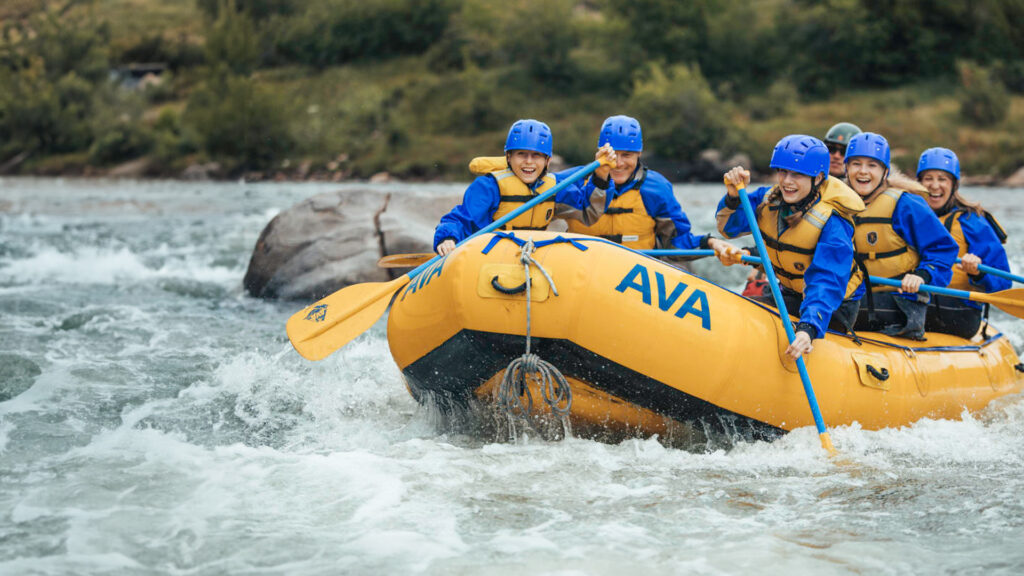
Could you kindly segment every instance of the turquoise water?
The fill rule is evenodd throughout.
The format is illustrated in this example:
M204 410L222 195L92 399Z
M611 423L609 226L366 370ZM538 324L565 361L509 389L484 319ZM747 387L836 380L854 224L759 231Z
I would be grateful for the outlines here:
M666 448L655 440L629 440L613 445L579 439L501 443L439 431L436 415L411 400L388 353L383 322L322 363L306 362L290 348L283 324L302 304L264 302L245 297L240 283L258 234L275 213L316 192L337 189L339 185L275 185L0 179L0 574L616 574L629 570L666 574L1019 574L1024 571L1024 401L1015 395L960 421L922 421L905 429L870 432L844 426L831 432L843 458L825 458L813 429L801 429L778 441L697 452ZM1017 190L969 190L999 216L1012 234L1008 249L1016 270L1024 270L1024 209ZM713 228L711 211L721 192L716 186L685 186L678 191L698 232ZM739 286L744 272L702 261L696 270L727 286ZM1021 351L1024 322L998 313L995 319ZM431 185L438 194L458 193L459 186ZM422 186L387 185L397 193Z

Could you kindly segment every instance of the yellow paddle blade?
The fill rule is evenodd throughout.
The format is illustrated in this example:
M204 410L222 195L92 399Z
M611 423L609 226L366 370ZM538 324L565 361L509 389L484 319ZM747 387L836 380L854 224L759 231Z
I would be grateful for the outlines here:
M1019 318L1024 318L1024 288L1016 288L989 294L970 292L970 300L986 303L990 303L1005 312Z
M365 283L348 286L322 299L293 315L286 324L286 332L296 351L305 358L311 360L321 360L340 348L368 329L384 314L394 294L409 282L409 276L405 275L386 283Z
M383 268L411 268L416 267L428 261L436 256L436 254L430 253L420 253L416 254L395 254L385 256L378 260L377 266Z

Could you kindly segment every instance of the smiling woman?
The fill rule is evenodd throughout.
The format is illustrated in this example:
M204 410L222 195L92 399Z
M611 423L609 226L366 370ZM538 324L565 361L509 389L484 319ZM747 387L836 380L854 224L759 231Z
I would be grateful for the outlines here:
M1007 279L980 271L979 264L1009 272L1008 256L1002 245L1007 240L1007 235L997 220L977 203L966 200L959 193L960 170L959 159L953 151L945 148L933 148L923 152L918 162L917 177L926 190L925 200L957 243L959 264L954 266L949 287L954 289L990 293L1009 289L1012 283ZM982 318L982 306L973 301L934 296L926 315L926 329L953 334L969 338L978 332Z
M764 237L771 263L782 287L781 294L788 310L799 311L800 320L795 329L796 335L787 352L794 360L813 350L812 342L823 337L827 328L849 333L857 314L860 296L863 292L862 273L855 264L853 250L853 216L864 209L864 203L841 181L829 176L829 153L824 143L814 137L803 135L790 135L779 141L773 152L770 166L776 170L776 186L759 188L749 197L756 208L756 223L751 223L743 212L739 211L739 188L746 188L750 181L749 171L736 167L725 175L727 194L719 204L717 215L720 231L728 238L750 233L755 224ZM763 297L762 301L771 303L772 297Z
M533 119L515 121L510 129L504 146L505 158L476 158L470 164L470 170L479 175L466 191L462 202L442 218L435 231L433 247L438 254L445 255L453 251L458 243L568 178L567 174L552 175L546 171L553 151L553 136L547 124ZM578 218L589 225L604 213L605 195L603 190L586 189L578 183L562 190L550 201L541 203L507 223L503 228L507 230L544 230L555 217ZM615 161L615 152L609 147L603 147L595 154L596 159L611 163Z
M851 140L846 153L847 180L855 192L862 198L868 209L853 218L856 225L854 237L857 262L869 275L902 280L899 289L874 284L865 296L855 328L921 340L925 334L925 314L929 299L929 294L918 292L922 284L944 287L948 284L956 252L956 243L921 198L889 184L890 168L890 150L888 142L882 135L868 132L856 135Z

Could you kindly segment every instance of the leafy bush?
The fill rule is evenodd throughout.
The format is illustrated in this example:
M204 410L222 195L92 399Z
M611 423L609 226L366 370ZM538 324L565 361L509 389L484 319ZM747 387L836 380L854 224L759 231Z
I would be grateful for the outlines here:
M752 97L747 100L747 107L751 118L755 120L765 120L782 116L789 113L798 99L798 94L794 85L786 80L776 80L767 90L764 94Z
M454 5L454 0L311 0L302 14L287 19L276 33L275 47L286 60L321 68L353 61L424 52L443 34Z
M288 119L281 100L260 87L253 79L230 74L223 69L212 72L206 82L189 97L183 121L198 137L202 149L213 158L226 161L242 168L266 166L288 151L294 143L288 127Z
M524 0L508 3L498 3L485 0L465 0L458 12L453 15L443 40L444 52L430 54L435 66L442 68L454 61L454 51L458 50L460 57L484 69L512 66L520 67L528 73L531 86L517 86L513 88L533 89L538 79L548 85L566 86L575 77L570 53L579 40L573 16L574 1L570 0Z
M276 15L290 15L297 11L301 0L195 0L199 9L212 19L218 19L225 11L232 10L240 13L244 13L254 20L261 20Z
M667 72L658 64L650 66L645 74L635 82L633 92L627 108L640 120L644 130L645 148L660 157L687 161L694 159L705 149L729 147L733 139L734 128L723 105L718 102L698 68L681 65L672 66Z
M1005 86L986 68L981 67L969 62L962 62L959 66L961 89L959 97L961 114L964 119L978 126L991 126L1005 119L1009 110L1010 100Z
M198 150L191 136L182 128L180 116L173 109L165 108L160 113L152 128L153 134L153 155L163 167L172 164L179 159Z
M93 142L89 149L89 162L94 165L108 165L137 158L149 152L153 144L153 135L137 123L122 121L109 126Z
M205 49L207 61L221 65L225 65L235 74L250 74L258 66L261 54L260 39L253 21L244 15L230 10L222 10L214 21L207 27Z
M121 64L137 62L155 62L166 63L171 70L178 70L182 68L199 66L205 62L204 49L183 35L174 40L169 39L159 32L146 36L119 50L114 59Z
M1017 94L1024 94L1024 60L1000 60L993 63L992 72L1010 92Z

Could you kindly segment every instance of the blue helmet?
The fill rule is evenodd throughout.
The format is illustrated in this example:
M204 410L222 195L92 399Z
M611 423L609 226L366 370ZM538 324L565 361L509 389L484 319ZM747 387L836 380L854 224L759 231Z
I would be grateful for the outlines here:
M888 169L890 166L890 156L891 154L889 144L885 138L879 134L868 132L855 135L851 138L848 145L844 161L847 163L854 157L866 157L879 161Z
M788 135L778 142L774 149L770 163L770 167L774 169L783 169L813 177L823 173L827 175L829 170L829 151L823 142L817 138L805 135Z
M516 150L525 150L538 152L551 157L553 149L553 139L551 131L547 124L533 119L517 120L509 130L504 149L505 153Z
M615 151L627 151L640 152L643 148L642 130L638 121L634 118L622 115L607 117L602 126L599 137L598 148L609 143Z
M952 150L946 148L937 147L929 149L922 153L920 157L916 174L919 179L923 171L933 169L942 170L951 174L956 180L960 180L960 167L958 158Z

